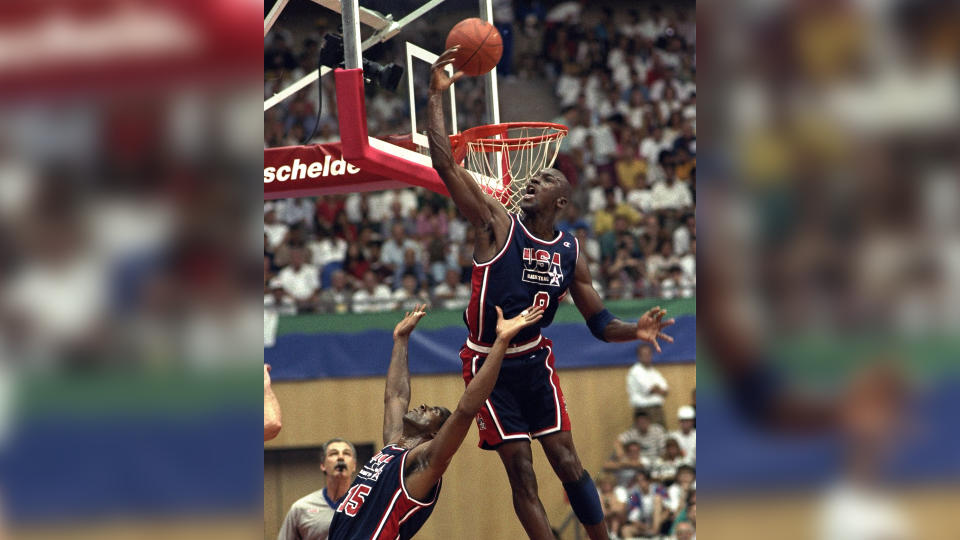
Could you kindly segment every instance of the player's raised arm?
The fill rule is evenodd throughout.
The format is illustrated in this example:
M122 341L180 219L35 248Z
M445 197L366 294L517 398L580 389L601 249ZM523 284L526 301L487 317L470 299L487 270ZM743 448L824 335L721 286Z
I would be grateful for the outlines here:
M496 329L497 338L483 364L464 392L456 408L431 441L414 449L411 454L421 466L406 479L407 488L413 497L422 497L428 494L437 481L443 474L462 442L473 420L492 391L498 378L504 355L510 342L521 329L540 320L543 314L543 307L531 306L512 319L505 320L501 309L497 306L498 321Z
M264 386L264 441L270 440L276 437L279 433L282 427L281 414L281 409L277 398L272 390L270 372L270 365L264 364L263 374Z
M602 300L592 284L592 279L585 258L580 257L577 262L573 283L570 287L570 293L575 304L587 322L588 326L595 337L608 342L617 342L641 340L651 344L657 352L662 352L657 339L672 343L672 337L662 332L665 328L674 324L674 319L663 320L666 310L656 307L649 310L635 323L628 323L613 316L605 307Z
M402 434L403 416L407 411L410 399L410 381L408 363L408 348L409 336L421 318L426 314L424 305L416 305L414 311L406 313L404 318L397 324L394 330L394 344L385 387L384 400L383 440L384 445L396 442Z
M461 214L475 227L482 228L499 226L505 232L509 227L509 217L500 203L484 193L477 183L466 170L455 161L445 125L443 106L443 92L462 76L464 72L457 72L451 77L446 74L445 67L452 62L458 47L454 46L443 53L431 67L431 75L428 106L428 138L432 162Z

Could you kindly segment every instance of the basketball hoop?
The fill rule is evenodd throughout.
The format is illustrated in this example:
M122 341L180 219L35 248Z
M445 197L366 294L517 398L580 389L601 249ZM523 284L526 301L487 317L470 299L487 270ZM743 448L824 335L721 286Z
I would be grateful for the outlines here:
M552 166L559 152L560 144L568 132L568 128L560 124L544 122L513 122L475 127L450 137L454 158L470 171L483 190L500 201L509 213L520 214L519 203L526 185L530 178L541 170Z

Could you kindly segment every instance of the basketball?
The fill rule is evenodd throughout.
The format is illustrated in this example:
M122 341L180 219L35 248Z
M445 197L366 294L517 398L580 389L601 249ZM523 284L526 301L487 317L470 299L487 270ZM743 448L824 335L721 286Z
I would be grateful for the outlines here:
M454 26L449 33L446 40L446 48L448 49L456 45L461 46L453 62L454 69L460 71L469 76L478 76L488 72L494 68L500 60L503 50L501 36L495 27L491 24L478 18L469 18L463 20Z

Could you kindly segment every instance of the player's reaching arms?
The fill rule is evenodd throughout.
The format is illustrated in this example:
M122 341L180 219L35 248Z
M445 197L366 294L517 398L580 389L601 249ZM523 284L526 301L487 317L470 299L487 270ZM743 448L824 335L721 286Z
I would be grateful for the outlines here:
M418 304L412 312L407 312L402 320L396 326L393 333L394 343L385 387L384 402L383 443L386 445L396 441L402 433L404 416L407 412L410 399L410 381L408 363L408 350L409 336L421 318L426 314L425 305Z
M426 497L443 474L462 442L480 408L488 398L498 378L504 355L511 339L523 328L538 321L542 317L543 309L532 306L513 319L504 320L502 312L498 307L497 338L489 354L473 379L467 387L455 409L429 441L416 446L411 450L404 477L407 490L413 498ZM406 361L406 342L415 325L424 314L422 305L408 315L395 328L396 345L388 374L384 430L385 444L397 444L407 437L402 430L404 422L417 423L432 412L425 405L404 415L406 406L409 402L409 374Z
M672 344L673 338L662 332L665 328L674 324L674 319L662 320L667 311L657 306L644 313L636 323L628 323L613 316L605 307L602 300L592 284L592 278L585 258L579 258L575 270L574 280L570 288L571 297L586 321L593 335L599 339L609 342L618 342L640 340L651 344L659 354L661 350L658 339Z
M493 258L506 242L511 223L509 215L501 204L483 191L467 170L460 166L454 159L449 139L446 132L443 105L443 93L462 76L463 72L456 72L452 77L446 73L445 67L451 63L459 46L455 46L443 53L431 67L431 75L428 106L428 139L433 166L437 171L461 214L478 230L474 253L475 259L479 262L485 262Z
M263 374L264 382L264 441L270 440L276 437L279 433L282 427L281 418L281 411L279 403L271 388L270 365L264 364Z

